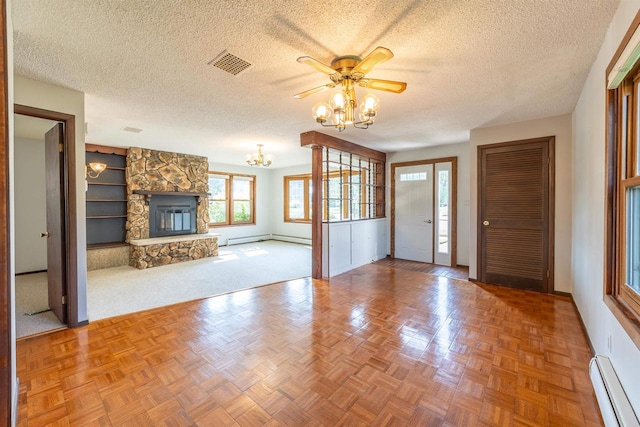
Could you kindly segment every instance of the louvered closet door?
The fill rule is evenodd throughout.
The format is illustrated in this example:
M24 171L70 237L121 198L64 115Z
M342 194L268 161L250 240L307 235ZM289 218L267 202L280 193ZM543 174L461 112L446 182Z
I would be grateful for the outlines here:
M479 248L478 277L483 282L545 292L553 291L550 285L550 255L552 251L550 240L550 197L552 178L550 151L553 147L553 137L479 147Z

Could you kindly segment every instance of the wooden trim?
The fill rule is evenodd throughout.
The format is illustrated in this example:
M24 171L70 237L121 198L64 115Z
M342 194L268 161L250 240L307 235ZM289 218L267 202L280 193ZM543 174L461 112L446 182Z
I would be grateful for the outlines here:
M451 183L452 187L450 204L452 213L450 218L451 224L451 231L450 235L451 241L450 249L451 251L450 266L453 267L457 266L457 171L457 156L452 157L448 157L433 159L429 159L392 163L390 170L390 180L391 184L390 195L390 257L395 258L395 202L396 198L395 193L396 184L395 179L395 172L396 168L401 167L443 163L452 162L451 176ZM434 166L433 185L435 188L435 168ZM433 255L435 260L435 251L432 250ZM434 213L435 211L435 202L434 204ZM433 241L435 243L435 236Z
M208 171L209 176L210 175L212 174L217 175L226 175L230 177L233 176L241 176L256 179L256 175L249 174L235 173L229 172L211 171L212 170Z
M322 166L323 148L315 144L312 148L312 185L314 189L312 196L313 197L312 208L312 278L321 280L323 267L322 264L322 250L323 246L322 231L322 211L323 205L321 188L323 181Z
M76 187L77 181L76 172L76 150L75 127L75 116L70 114L17 104L14 104L14 113L39 118L63 122L65 130L64 157L64 183L66 228L65 244L67 248L66 261L66 272L67 282L66 286L68 326L74 328L80 326L78 315L78 269L77 262L78 256L77 233L79 222L77 214L77 196Z
M235 226L253 225L257 224L256 211L256 195L257 177L256 175L216 171L208 171L208 175L221 175L229 177L225 181L225 191L226 199L219 199L209 198L210 201L226 202L227 208L227 215L226 222L208 222L208 228ZM242 177L253 178L250 181L250 199L233 199L233 177ZM249 201L251 205L251 221L233 221L233 201ZM183 195L196 194L196 193L175 193L178 195ZM209 193L197 193L202 195L209 195Z
M133 190L133 194L145 195L150 196L156 195L163 196L186 196L203 197L208 196L208 193L182 192L158 191Z
M606 125L605 136L606 185L605 202L605 235L603 283L604 302L636 346L640 349L640 299L625 286L625 222L626 187L637 181L637 169L636 148L638 143L637 136L637 105L640 97L638 91L638 72L640 65L636 64L618 88L610 90L607 85L608 76L636 31L640 26L640 11L638 11L610 62L604 77L606 102L605 121ZM628 94L632 102L627 107L627 135L622 135L623 111L623 102ZM622 148L623 136L627 136L626 145ZM622 156L626 148L626 159ZM629 83L631 78L635 84Z
M452 267L457 267L457 222L458 212L457 199L458 195L457 186L457 178L458 174L457 161L457 157L454 157L455 161L452 161L451 194L450 206L453 213L450 217L451 225L451 231L450 235L451 243L450 247L451 253L450 263Z
M2 80L0 87L0 139L2 139L0 147L0 264L4 273L0 275L0 410L0 424L11 425L12 402L14 391L17 395L13 378L12 355L16 353L12 350L13 342L12 332L13 328L13 314L11 308L12 295L11 290L11 278L12 272L10 260L10 226L9 167L9 146L10 142L8 125L9 121L8 85L6 25L6 2L2 0L0 4L2 8L0 19L0 31L2 31L2 43L0 47L0 73Z
M127 156L128 152L128 148L118 147L114 147L101 145L91 144L85 144L85 152L92 152L104 154L112 154L124 156Z
M301 134L300 137L302 147L309 146L319 146L326 147L340 151L347 152L360 156L365 157L378 162L386 162L386 153L385 153L352 143L348 141L314 131L310 131Z
M120 247L127 247L130 245L126 242L110 242L108 243L100 243L88 244L87 246L87 250L92 250L109 248Z
M640 10L636 15L625 35L622 40L619 46L606 69L605 76L605 89L608 86L607 81L608 76L611 71L620 57L637 28L640 26Z
M548 231L546 241L548 258L547 263L549 274L548 279L543 287L543 292L550 293L554 292L555 285L554 280L555 276L554 272L555 226L555 136L542 137L480 145L477 148L477 190L478 198L476 218L477 252L476 250L477 262L477 275L480 282L486 282L485 270L482 263L482 253L481 249L482 239L482 202L481 195L483 194L482 187L483 151L487 149L507 147L532 143L547 142L548 170L548 202L547 206L548 222Z
M573 307L582 329L583 333L587 340L592 356L596 355L595 349L593 345L587 329L580 312L571 293L565 293L571 300ZM565 294L557 291L556 290L555 294Z
M609 295L613 293L615 285L617 282L617 270L615 266L615 256L618 245L616 233L618 222L618 209L617 202L618 180L618 167L620 160L620 156L617 149L619 112L619 101L618 91L606 90L606 100L607 104L606 113L606 133L605 137L606 141L605 148L606 173L605 216L605 248L604 273L604 287L603 291L604 295Z
M635 322L634 314L624 305L612 295L605 295L604 300L605 303L624 330L637 347L640 348L640 326L636 320Z
M311 174L300 174L296 175L288 175L283 177L283 202L284 222L295 223L311 223L311 219L309 217L309 184L312 180ZM303 204L304 217L302 218L291 219L289 215L289 183L292 181L303 181Z
M548 150L548 157L549 161L548 166L548 204L549 202L548 210L549 214L548 223L548 269L549 273L546 292L551 293L555 293L555 136L549 137Z

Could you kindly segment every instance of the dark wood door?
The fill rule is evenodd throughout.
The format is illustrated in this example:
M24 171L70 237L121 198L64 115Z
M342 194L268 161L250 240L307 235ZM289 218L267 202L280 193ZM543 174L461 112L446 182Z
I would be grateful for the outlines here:
M62 149L64 138L63 125L58 123L46 133L45 140L46 186L47 190L46 201L47 233L47 254L48 300L49 306L62 323L67 323L66 304L62 301L66 297L65 258L65 220L63 212L64 201L63 184L63 154Z
M553 162L554 137L547 137L538 139L483 146L478 147L479 171L478 276L480 281L542 292L553 292L552 260Z

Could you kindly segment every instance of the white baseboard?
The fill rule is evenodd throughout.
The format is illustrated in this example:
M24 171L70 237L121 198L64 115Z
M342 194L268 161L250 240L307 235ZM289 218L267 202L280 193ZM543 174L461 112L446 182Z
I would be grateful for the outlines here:
M226 243L227 246L232 246L230 245L245 243L249 243L267 240L271 239L271 235L267 234L263 235L252 236L242 237L233 237L227 238Z
M20 383L19 378L16 378L16 382L15 387L13 390L12 403L11 425L14 426L16 425L18 412L18 403L19 387Z
M271 237L272 240L275 240L287 242L294 243L310 245L312 244L312 239L308 238L297 237L291 236L287 236L272 234Z

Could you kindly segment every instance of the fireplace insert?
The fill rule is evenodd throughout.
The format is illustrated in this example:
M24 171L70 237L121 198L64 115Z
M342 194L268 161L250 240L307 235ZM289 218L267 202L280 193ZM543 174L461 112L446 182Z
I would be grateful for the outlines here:
M197 204L196 197L192 196L161 196L155 195L150 198L149 205L149 237L158 237L191 234L196 233L196 212Z

